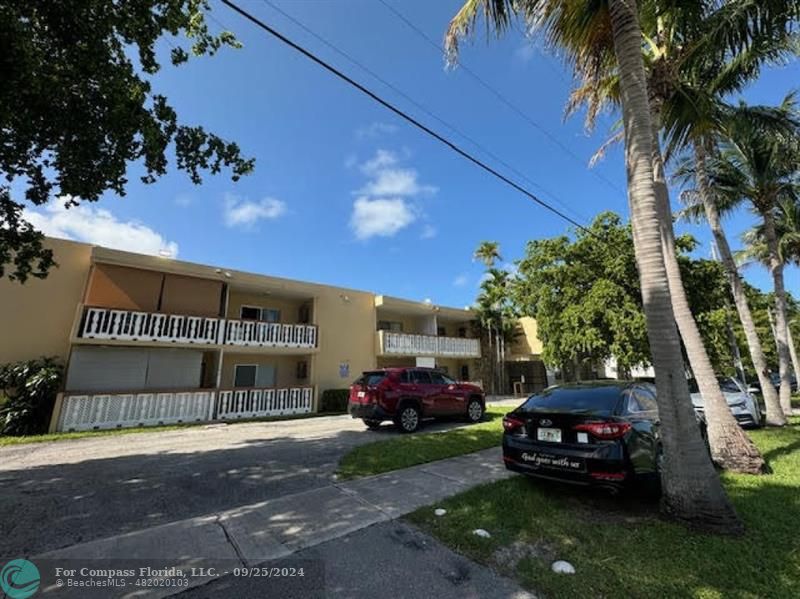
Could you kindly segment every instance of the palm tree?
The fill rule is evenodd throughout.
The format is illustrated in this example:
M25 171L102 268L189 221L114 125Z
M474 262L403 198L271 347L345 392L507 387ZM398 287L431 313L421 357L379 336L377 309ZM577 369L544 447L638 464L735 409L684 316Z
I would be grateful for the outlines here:
M468 0L451 22L447 38L450 51L457 51L457 40L470 33L480 12L486 15L488 25L500 33L507 28L516 10L524 16L529 26L539 28L551 40L560 40L566 30L573 39L583 39L586 54L591 55L592 46L612 42L619 75L619 94L623 117L629 202L648 334L655 372L665 460L662 475L662 510L672 518L711 530L730 532L741 531L741 524L726 496L701 439L690 400L662 249L662 234L652 166L653 133L645 72L641 49L642 37L635 0L610 0L606 3L559 0ZM577 12L588 18L574 19Z
M792 264L800 267L800 202L785 199L777 203L774 216L776 234L778 238L778 254L785 265ZM741 236L745 247L736 254L737 261L744 265L752 261L757 261L768 267L769 261L769 255L764 233L764 226L763 222L756 225Z
M670 4L670 10L650 11L645 38L646 57L649 68L651 103L654 123L667 124L671 134L673 147L689 144L716 126L716 117L719 112L714 94L723 95L739 88L758 73L759 66L765 62L778 59L791 50L791 17L797 14L796 2L758 3L745 1L724 4L697 2ZM665 261L668 270L674 310L689 359L709 409L709 435L715 462L738 471L758 472L764 465L754 445L736 425L720 392L683 290L674 261L674 235L666 215L662 220ZM727 243L717 238L731 281L738 311L746 332L750 353L763 388L768 409L767 423L779 425L786 423L776 393L769 384L766 362L741 283L726 255ZM581 84L574 91L568 104L568 113L585 104L587 108L587 125L591 126L604 104L619 101L618 78L615 71L592 67L581 71ZM660 210L669 211L669 200L660 152L655 151L653 159ZM686 84L682 71L689 71L700 84L700 89L714 91L701 94ZM653 149L659 148L658 132L654 130ZM607 67L607 61L598 60L594 63ZM720 226L715 232L725 237Z
M495 241L484 241L479 244L473 255L473 258L480 261L489 268L493 267L496 262L502 260L502 258L499 252L499 243Z
M769 269L773 278L775 302L775 334L778 350L780 383L780 405L785 415L791 414L790 366L791 356L787 334L788 319L783 271L785 262L781 255L775 217L780 201L797 203L800 196L800 155L800 118L791 94L775 112L775 118L782 118L777 127L766 127L763 119L764 111L740 105L726 122L725 135L719 141L719 151L706 163L706 175L712 182L716 194L726 197L731 204L747 200L761 217Z
M778 202L774 216L776 234L778 238L778 254L783 264L793 264L800 267L800 202L785 198ZM769 252L765 238L764 226L762 222L746 232L741 236L746 248L736 253L737 259L746 264L752 261L758 261L769 268ZM790 326L787 326L787 339L792 363L796 380L800 380L800 363Z
M489 355L493 357L489 374L493 393L506 392L505 371L505 344L513 339L518 315L511 301L511 275L508 270L495 268L494 264L501 259L498 242L483 241L474 252L474 258L483 261L487 268L475 306L479 324L487 333Z

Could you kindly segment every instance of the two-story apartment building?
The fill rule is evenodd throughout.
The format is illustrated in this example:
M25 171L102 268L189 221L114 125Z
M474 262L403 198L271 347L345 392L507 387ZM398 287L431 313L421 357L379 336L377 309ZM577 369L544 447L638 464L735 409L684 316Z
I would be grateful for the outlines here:
M0 364L52 355L66 364L65 382L54 412L51 430L72 430L307 413L316 410L319 391L346 387L364 370L386 366L423 365L439 367L462 381L477 378L481 349L472 322L471 310L445 307L349 289L285 279L115 250L71 241L49 239L58 265L45 280L30 280L23 285L0 279Z

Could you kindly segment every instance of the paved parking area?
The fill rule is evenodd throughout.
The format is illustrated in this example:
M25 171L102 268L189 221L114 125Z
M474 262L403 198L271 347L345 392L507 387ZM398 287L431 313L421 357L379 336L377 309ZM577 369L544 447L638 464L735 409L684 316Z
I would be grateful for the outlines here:
M176 431L124 435L0 448L0 555L32 555L85 542L318 488L329 484L340 457L355 446L399 434L388 423L378 431L367 431L361 422L346 416L333 416L278 422L199 426ZM425 432L433 432L464 425L455 422L428 424Z

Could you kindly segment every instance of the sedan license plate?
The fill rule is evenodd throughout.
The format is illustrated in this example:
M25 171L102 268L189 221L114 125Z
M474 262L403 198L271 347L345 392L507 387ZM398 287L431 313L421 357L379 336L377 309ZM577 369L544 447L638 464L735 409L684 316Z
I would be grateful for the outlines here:
M551 442L555 442L560 443L562 438L561 431L560 429L550 428L537 428L537 440L542 441Z
M363 391L358 391L357 393L357 397L360 398L366 397L365 396L365 392Z

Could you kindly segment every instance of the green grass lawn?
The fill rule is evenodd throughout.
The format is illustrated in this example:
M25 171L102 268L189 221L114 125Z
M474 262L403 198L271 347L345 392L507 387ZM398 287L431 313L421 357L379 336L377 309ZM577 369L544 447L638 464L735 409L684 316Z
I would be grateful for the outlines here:
M512 407L494 407L490 405L487 409L484 422L440 433L406 435L396 436L390 439L367 444L354 449L341 459L337 473L342 479L372 475L472 452L499 445L501 441L502 416L511 411Z
M24 444L71 440L140 433L154 433L178 430L205 425L224 424L234 425L240 423L267 422L298 419L303 419L316 417L342 415L339 413L314 413L310 414L296 415L226 421L198 422L169 425L97 430L87 431L50 433L38 435L24 436L8 436L0 435L0 447Z
M658 519L657 506L647 505L633 497L615 499L596 492L517 476L497 483L484 485L410 515L409 519L460 552L517 579L526 588L549 597L694 597L709 598L800 597L800 418L793 418L791 425L783 429L763 429L750 433L774 471L766 476L724 475L723 479L730 497L747 528L746 536L734 539L704 535ZM578 570L575 575L553 574L549 567L554 559L566 559ZM489 540L471 534L475 528L484 528L493 535ZM433 516L433 507L445 507L448 513L443 517Z

